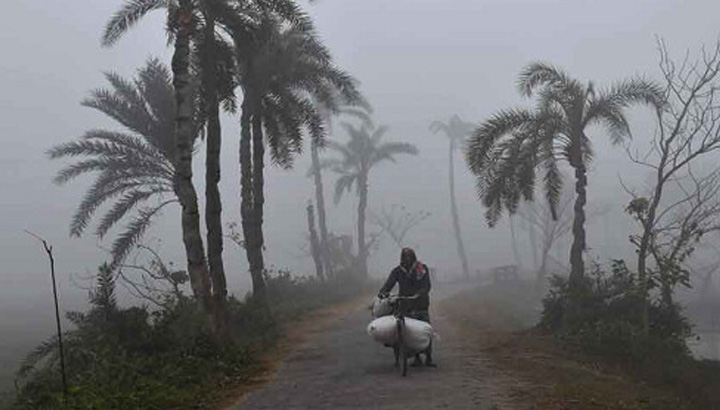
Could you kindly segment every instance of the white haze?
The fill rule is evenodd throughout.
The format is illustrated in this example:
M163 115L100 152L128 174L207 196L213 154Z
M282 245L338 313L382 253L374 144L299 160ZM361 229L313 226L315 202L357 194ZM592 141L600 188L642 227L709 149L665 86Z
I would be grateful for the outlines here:
M540 59L554 63L580 79L592 79L598 85L633 75L657 76L656 34L665 37L675 55L716 38L720 4L715 1L650 0L560 1L456 0L323 0L308 8L337 62L358 78L375 111L376 122L390 126L387 139L413 142L421 149L418 158L399 158L398 164L383 164L371 174L370 209L398 203L433 215L410 236L422 259L446 273L457 271L459 266L451 233L447 181L447 140L428 131L429 122L456 114L476 123L499 109L522 103L514 87L518 71L528 62ZM80 283L107 257L100 247L109 245L112 235L100 243L91 234L80 239L68 237L68 221L90 180L78 180L60 188L50 181L61 164L48 161L44 153L52 145L74 139L90 128L116 126L104 116L78 104L91 89L107 86L101 72L111 70L130 78L150 55L169 61L162 12L152 14L110 50L101 48L98 41L104 24L121 1L45 0L4 2L0 25L0 132L4 143L0 158L0 366L7 372L20 353L51 333L53 316L46 259L38 243L23 232L26 228L41 235L55 246L62 310L82 308L86 293L70 280ZM309 162L302 156L293 171L268 168L266 218L267 264L301 274L311 274L311 260L302 253L306 233L305 204L312 196L312 182L304 176ZM630 165L622 150L611 147L602 132L592 132L598 153L589 181L590 201L610 206L611 212L588 228L590 255L601 259L632 256L627 240L629 221L621 211L628 199L618 185L618 175L631 184L644 180L640 169ZM466 245L473 270L514 262L506 220L492 231L484 223L483 212L476 199L473 181L459 155L456 162L458 201ZM223 120L224 141L222 190L225 222L239 220L237 151L238 119L228 117ZM162 238L162 256L184 265L177 208L168 210L147 238ZM249 285L246 260L232 242L225 243L225 261L232 293L243 296ZM336 207L328 204L331 231L351 233L354 225L355 199L349 195ZM384 274L397 259L396 250L386 239L370 264L377 275ZM633 112L632 125L636 140L647 140L653 125L640 109ZM203 193L203 151L196 156L196 188ZM331 199L333 176L325 174L326 196Z

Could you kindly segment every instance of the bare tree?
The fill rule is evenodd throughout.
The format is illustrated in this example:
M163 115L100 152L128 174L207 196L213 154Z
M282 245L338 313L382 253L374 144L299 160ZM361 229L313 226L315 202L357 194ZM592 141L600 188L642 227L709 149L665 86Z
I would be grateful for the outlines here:
M568 234L572 228L573 219L572 206L574 197L572 190L566 189L562 193L556 209L556 218L553 218L553 213L548 204L544 202L526 202L519 207L516 215L522 219L525 223L524 228L533 233L540 238L540 243L533 244L534 247L539 248L540 264L537 268L537 281L541 282L545 279L548 260L550 253L557 241Z
M672 305L674 288L679 284L690 287L690 270L689 259L706 234L720 230L720 168L702 177L697 177L689 166L686 177L675 177L670 185L665 186L666 197L672 197L672 200L660 203L648 244L648 253L654 262L652 266L646 268L647 288L660 287L661 302L667 306ZM642 224L648 217L648 203L645 198L636 197L626 209ZM639 248L643 235L631 235L631 241Z
M684 235L686 227L681 221L688 217L688 222L697 221L698 215L687 210L680 217L671 210L681 205L665 204L662 197L668 184L688 184L687 177L691 180L688 195L681 195L685 204L692 209L708 189L712 190L714 177L709 180L691 175L690 166L720 147L720 107L718 99L720 64L720 41L710 50L702 49L695 61L691 61L689 52L679 64L670 58L665 43L659 39L658 46L660 57L659 67L664 78L666 103L657 110L657 130L651 142L649 150L643 154L626 149L632 161L653 171L653 186L649 194L643 195L628 190L633 198L627 209L640 224L641 232L632 239L637 248L637 270L642 293L647 301L649 290L653 280L647 265L648 257L652 255L657 265L656 249L666 259L665 249L667 246L684 248L678 241L674 245L660 244L659 232L665 232L670 235ZM642 314L644 326L648 330L648 307L646 302ZM676 238L682 242L688 238Z
M65 404L67 400L68 387L67 382L65 364L65 358L64 354L62 333L60 317L58 296L56 282L55 267L55 263L52 245L49 245L47 241L38 235L26 230L26 233L41 242L46 253L49 261L52 285L54 301L58 346L60 358L61 374L63 390L63 404Z
M370 222L379 229L379 233L388 235L399 249L407 245L405 238L410 231L428 218L430 213L422 210L414 212L410 211L403 205L392 205L389 210L383 207L378 211L370 213Z
M149 246L140 244L131 261L121 264L117 272L118 277L129 293L138 298L147 301L160 308L169 308L171 304L185 296L182 289L188 280L187 271L175 269L172 263L165 263L158 252Z

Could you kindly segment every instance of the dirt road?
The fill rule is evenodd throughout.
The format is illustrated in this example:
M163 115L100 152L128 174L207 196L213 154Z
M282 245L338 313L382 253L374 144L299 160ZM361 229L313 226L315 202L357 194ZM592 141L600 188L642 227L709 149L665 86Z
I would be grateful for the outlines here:
M403 378L393 366L393 351L372 341L365 330L370 318L369 312L360 304L338 314L299 343L282 362L274 379L248 395L243 402L232 408L245 410L268 409L478 409L513 409L518 408L505 403L505 395L499 387L503 384L484 368L482 359L467 341L461 340L454 325L435 302L430 314L434 325L442 337L435 344L435 356L438 368L409 368L407 377ZM433 297L434 301L451 296L459 287L436 286Z

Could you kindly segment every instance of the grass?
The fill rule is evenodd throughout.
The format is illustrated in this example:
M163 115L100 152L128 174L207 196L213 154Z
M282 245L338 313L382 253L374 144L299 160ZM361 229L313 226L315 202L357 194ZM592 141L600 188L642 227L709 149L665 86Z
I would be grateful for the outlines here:
M450 318L458 324L462 336L474 342L490 371L505 380L514 380L507 393L520 408L556 410L638 409L645 410L704 410L720 408L720 363L708 361L687 361L680 365L671 365L658 358L651 371L632 368L632 364L619 362L583 353L579 347L559 340L534 328L539 316L540 298L531 284L519 283L513 286L488 286L465 290L454 297L440 303Z

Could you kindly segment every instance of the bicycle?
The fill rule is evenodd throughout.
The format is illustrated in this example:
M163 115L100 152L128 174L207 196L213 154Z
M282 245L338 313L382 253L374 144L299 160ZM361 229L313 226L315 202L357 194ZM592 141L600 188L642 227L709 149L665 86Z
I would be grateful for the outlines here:
M388 297L390 304L393 308L393 313L392 313L396 320L396 330L397 338L396 342L392 345L395 359L395 367L400 367L402 376L405 377L407 374L407 366L408 356L414 354L409 348L404 341L403 338L405 323L405 312L402 306L402 301L411 300L418 298L418 295L410 296L389 295Z

